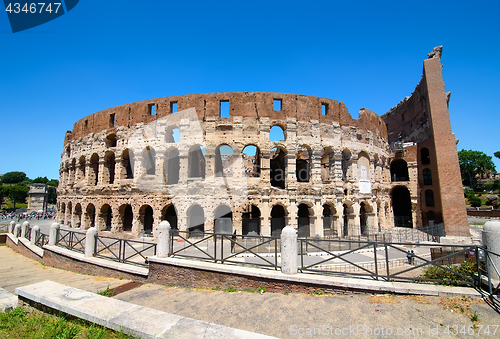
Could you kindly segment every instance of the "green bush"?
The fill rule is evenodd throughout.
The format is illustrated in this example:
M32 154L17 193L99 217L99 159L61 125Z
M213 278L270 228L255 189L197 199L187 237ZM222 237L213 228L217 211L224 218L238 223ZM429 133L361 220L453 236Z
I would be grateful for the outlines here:
M470 196L468 199L471 206L474 207L480 207L482 204L482 202L480 198L475 196Z
M467 277L472 277L473 274L477 273L477 263L468 260L458 265L446 265L445 267L451 270L452 272L436 266L430 266L425 268L424 272L421 276L422 278L436 280L442 280L448 283L442 283L445 284L458 285L459 282L467 282L468 280L454 273L455 272Z

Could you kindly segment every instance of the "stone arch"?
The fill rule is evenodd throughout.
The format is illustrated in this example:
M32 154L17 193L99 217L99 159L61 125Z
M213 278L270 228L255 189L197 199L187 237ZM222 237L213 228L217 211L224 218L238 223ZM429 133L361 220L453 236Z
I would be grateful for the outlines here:
M360 202L360 210L359 214L360 222L360 231L361 235L367 235L369 229L368 216L367 214L371 211L371 207L368 203L364 202Z
M172 204L165 206L162 210L162 221L165 220L169 222L170 224L171 229L179 230L178 229L178 221L177 212L175 206Z
M99 174L99 157L97 153L93 153L90 159L90 171L89 176L90 180L90 184L95 186L98 184Z
M65 223L66 204L65 202L62 202L60 208L60 212L61 216L60 219L62 224L64 225Z
M69 158L71 155L71 148L69 144L66 149L66 156Z
M204 212L203 208L200 205L196 204L190 207L187 212L188 222L188 229L190 233L190 237L204 232L205 221Z
M78 177L78 181L81 181L85 179L86 171L86 160L85 156L82 155L79 159Z
M231 234L233 233L232 226L232 212L231 207L225 205L219 205L214 212L214 233Z
M74 208L73 217L74 223L72 226L72 227L77 228L81 228L82 216L82 207L80 203L77 203Z
M104 166L105 168L105 182L110 183L108 184L113 184L115 180L115 153L111 151L109 151L105 153L105 157L104 158L105 162Z
M139 210L139 221L141 225L141 230L146 234L152 234L153 230L154 219L153 214L153 209L150 205L146 204L141 206Z
M271 236L274 237L280 237L281 235L281 231L286 225L287 210L280 204L277 204L272 207L271 214Z
M110 205L106 203L107 204L103 204L101 208L99 218L100 216L100 223L101 227L100 231L111 231L112 223L112 209Z
M296 174L297 182L309 182L310 178L311 162L312 155L311 148L307 145L302 145L297 148L296 159Z
M206 150L204 153L204 147L199 145L195 145L189 150L188 159L188 163L189 173L188 171L189 178L200 178L205 179L205 169L206 163L205 156Z
M391 199L394 217L394 223L395 227L400 227L413 228L411 195L409 191L406 187L402 186L397 186L392 189L391 194Z
M242 213L242 235L260 235L261 231L261 213L258 207L254 205L250 205L248 211Z
M132 231L133 223L133 210L131 205L129 204L124 204L119 207L119 209L120 217L124 233L125 232L130 232Z
M233 148L227 144L222 144L217 146L215 150L215 176L220 177L224 176L225 177L232 177L233 172L232 164L232 160L234 153Z
M324 147L322 151L321 160L321 177L323 182L328 182L332 180L333 180L334 160L335 162L334 156L334 152L332 148L330 147Z
M286 130L284 125L280 123L273 123L270 129L270 132L269 137L271 142L275 142L284 141L286 140Z
M332 237L337 235L335 221L336 209L334 205L335 204L325 203L323 206L322 216L323 220L323 235L326 237Z
M95 227L95 214L96 210L94 204L90 203L89 203L86 208L85 217L86 221L86 225L89 227Z
M298 205L297 219L298 231L298 236L301 237L309 237L310 235L310 216L313 216L314 214L313 210L307 204L303 203L302 203Z
M270 154L270 180L271 186L282 189L285 189L286 169L286 149L280 146L278 146L271 149Z
M165 142L168 143L179 143L181 139L180 133L180 129L175 125L171 126L170 126L166 129L165 138Z
M105 140L106 146L107 147L116 147L117 145L117 138L115 133L110 133L112 134L107 135Z
M125 179L133 179L134 177L131 161L131 158L133 155L132 151L127 148L123 150L122 155L122 163L121 161L122 167L122 178Z
M354 218L354 212L353 203L350 201L345 201L343 204L343 223L342 236L346 237L350 235L351 232L353 227L352 223Z
M65 224L71 226L72 228L71 221L71 216L73 212L72 207L72 203L70 200L67 205L67 215L69 216L69 220L65 220Z
M153 147L147 146L143 151L143 166L145 170L145 174L150 175L155 175L156 173L156 153Z
M244 171L246 177L260 177L261 169L261 158L260 151L259 147L253 144L248 144L243 148L242 152L242 156Z
M351 166L351 160L352 154L350 150L346 148L342 152L341 171L342 169L342 178L343 182L348 180L350 175L349 171Z
M409 179L408 168L407 163L405 160L401 159L394 159L391 163L390 169L391 177L391 182L408 181Z
M170 148L165 154L165 161L164 168L166 173L167 185L171 185L178 184L179 180L180 172L180 163L179 152L177 148Z

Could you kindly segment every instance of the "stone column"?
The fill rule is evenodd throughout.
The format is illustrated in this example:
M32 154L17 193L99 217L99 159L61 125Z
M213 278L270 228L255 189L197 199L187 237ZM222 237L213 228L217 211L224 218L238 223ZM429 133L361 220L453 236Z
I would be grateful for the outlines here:
M361 234L360 229L360 224L361 226L360 219L360 205L358 202L354 202L352 207L353 209L353 217L354 215L352 229L353 234L351 235L356 236L357 236Z
M21 229L21 236L22 238L26 238L27 230L30 225L31 224L27 221L23 222Z
M342 202L338 202L336 206L337 223L336 224L337 235L340 237L344 236L343 232L344 220L344 211Z
M40 231L40 227L37 225L35 225L31 230L31 235L30 244L33 245L35 244L37 235L38 235Z
M242 214L241 210L238 209L237 211L233 212L232 225L233 231L234 233L235 229L238 235L242 234Z
M92 227L88 229L86 233L85 250L84 256L87 257L93 257L95 252L95 247L96 243L95 238L97 235L97 229L94 227Z
M13 234L15 226L15 222L14 221L10 221L9 225L8 226L8 233Z
M21 230L21 226L20 224L16 224L14 228L14 232L13 233L14 237L18 238L20 230Z
M98 167L98 172L97 185L104 185L109 183L109 171L106 171L107 172L108 172L107 178L106 178L105 168L106 170L105 161L103 157L101 157L99 158Z
M157 240L158 241L157 248L157 257L160 258L166 258L170 252L170 232L171 228L169 222L167 221L162 221L159 225L158 229L158 233Z
M269 204L269 200L266 198L265 200L264 198L260 207L261 211L261 227L260 234L264 236L269 236L271 235L270 214Z
M325 236L324 235L323 228L323 216L321 202L320 200L317 200L314 207L313 205L314 215L314 227L311 231L310 235L313 237L317 235L321 237Z
M321 161L322 149L313 149L311 152L312 160L311 158L309 162L310 164L310 178L309 182L313 183L315 185L319 185L322 183L321 172Z
M296 231L298 227L298 222L297 215L298 209L296 205L296 201L294 200L290 200L290 205L288 209L288 216L284 218L288 219L288 223L287 221L286 225L293 227Z
M282 230L281 237L281 269L282 273L289 274L296 274L298 269L298 254L297 237L297 233L295 229L291 226L287 226Z
M53 246L56 244L59 231L60 227L58 223L54 223L50 226L49 237L49 241L48 245Z
M161 209L155 208L152 205L153 211L153 222L152 229L153 237L156 239L158 235L158 230L162 220Z
M111 226L111 232L113 233L117 233L121 231L123 231L121 219L122 216L120 214L119 209L117 206L116 208L112 207L111 209L112 213Z

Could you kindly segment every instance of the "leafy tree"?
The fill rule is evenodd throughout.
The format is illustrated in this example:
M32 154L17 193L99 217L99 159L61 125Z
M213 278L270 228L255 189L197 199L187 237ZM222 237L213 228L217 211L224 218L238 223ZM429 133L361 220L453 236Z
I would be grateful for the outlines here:
M498 151L494 153L494 155L495 157L500 158L500 151Z
M36 183L47 184L48 180L49 181L47 177L45 176L46 177L41 178L43 177L38 177L33 180L33 183Z
M28 196L29 188L25 186L19 185L14 185L12 186L5 186L3 187L7 189L8 194L7 195L14 205L14 210L17 202L25 203L27 196Z
M49 186L48 187L48 203L51 204L56 204L57 202L57 191L55 187Z
M4 198L8 196L6 186L0 186L0 208L2 204L3 206Z
M482 204L482 202L480 198L475 196L470 196L468 199L471 206L474 207L480 207Z
M22 182L27 178L25 173L23 172L13 171L15 172L9 172L5 173L1 179L1 182L5 184L17 184Z
M55 179L51 179L49 182L48 180L46 184L50 186L56 187L57 188L59 184L59 181Z
M462 150L458 152L458 154L460 167L462 178L465 184L475 187L477 183L477 176L483 174L487 173L489 171L495 171L495 166L492 160L492 157L487 155L483 152L470 150Z

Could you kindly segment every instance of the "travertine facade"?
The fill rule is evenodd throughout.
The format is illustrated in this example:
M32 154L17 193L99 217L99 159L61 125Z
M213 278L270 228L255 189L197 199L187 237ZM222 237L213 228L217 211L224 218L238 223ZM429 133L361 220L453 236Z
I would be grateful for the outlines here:
M396 226L422 227L420 188L416 145L405 144L402 153L395 149L382 118L367 109L362 109L357 120L352 119L344 104L331 99L279 93L239 92L188 95L162 98L123 105L92 114L75 123L73 131L67 131L62 155L58 201L58 221L76 227L87 228L94 224L100 231L109 231L121 236L133 236L154 231L161 220L167 220L178 230L248 233L265 235L278 234L285 225L292 225L303 236L360 235ZM283 131L284 140L274 141L274 130L276 125Z

